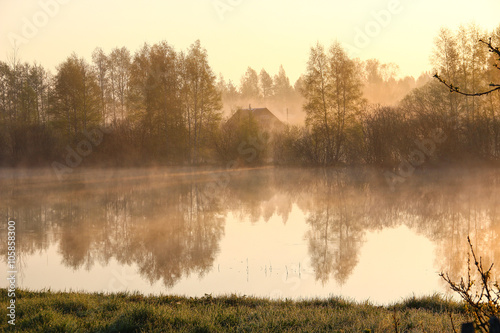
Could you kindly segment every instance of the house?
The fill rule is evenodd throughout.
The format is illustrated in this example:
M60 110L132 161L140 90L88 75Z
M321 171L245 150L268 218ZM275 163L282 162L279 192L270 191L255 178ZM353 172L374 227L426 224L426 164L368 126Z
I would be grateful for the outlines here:
M234 113L232 117L228 119L226 124L230 125L235 125L239 124L243 121L247 121L252 117L256 122L259 128L269 133L282 131L286 128L285 124L278 119L269 109L265 108L253 108L252 109L250 105L248 109L240 109Z

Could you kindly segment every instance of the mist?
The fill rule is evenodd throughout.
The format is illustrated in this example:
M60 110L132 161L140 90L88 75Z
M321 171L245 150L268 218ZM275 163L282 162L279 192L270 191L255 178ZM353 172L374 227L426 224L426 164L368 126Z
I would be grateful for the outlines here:
M499 312L498 272L500 220L500 26L469 2L446 7L452 19L442 19L441 3L381 1L319 4L216 0L193 6L192 0L177 4L152 1L149 7L124 1L119 10L108 3L96 4L90 16L84 3L45 0L22 9L16 4L0 4L1 8L12 8L21 25L10 18L0 23L9 28L5 38L14 46L0 65L0 212L6 222L0 225L0 260L10 267L1 276L10 283L2 301L15 304L15 291L25 301L41 290L37 306L29 305L18 319L23 328L36 330L41 317L47 327L68 330L147 330L152 329L219 330L254 330L258 327L300 329L301 322L314 324L303 331L348 330L385 331L389 328L449 331L455 320L474 320L480 326ZM464 11L482 19L476 23L455 23ZM479 291L495 296L497 301L470 296ZM283 311L284 320L264 308L266 304ZM302 317L290 317L289 306L298 306ZM357 327L339 317L339 313L359 321ZM366 317L382 321L382 325L365 325ZM61 290L53 303L41 298ZM311 317L309 311L338 311ZM495 14L496 1L486 12ZM410 325L398 327L401 317ZM426 323L430 316L440 324ZM84 326L79 320L95 321Z

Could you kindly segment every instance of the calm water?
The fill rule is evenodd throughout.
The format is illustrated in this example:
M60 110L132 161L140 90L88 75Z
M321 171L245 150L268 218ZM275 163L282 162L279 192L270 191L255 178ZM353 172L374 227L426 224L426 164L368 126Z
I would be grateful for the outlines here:
M481 168L426 172L426 176L415 174L391 191L381 170L263 169L250 170L151 169L143 170L78 170L68 179L60 182L50 170L0 170L0 212L3 221L0 227L0 238L6 240L7 217L15 219L17 228L18 282L20 287L34 289L101 291L137 291L148 294L176 294L192 296L231 294L295 298L325 297L339 295L361 301L368 299L376 303L394 302L406 296L446 292L447 288L437 274L443 270L456 277L465 273L467 256L466 236L470 234L484 260L500 262L500 171ZM6 241L1 241L1 253L7 254ZM3 282L7 274L5 267L0 274Z

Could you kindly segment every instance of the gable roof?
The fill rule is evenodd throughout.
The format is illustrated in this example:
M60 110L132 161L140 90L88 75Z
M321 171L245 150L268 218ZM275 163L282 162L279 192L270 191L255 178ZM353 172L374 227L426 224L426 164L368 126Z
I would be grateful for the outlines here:
M234 113L232 117L226 122L229 124L236 124L252 116L253 116L260 128L269 131L278 131L284 129L285 125L267 108L250 108L248 109L240 109Z

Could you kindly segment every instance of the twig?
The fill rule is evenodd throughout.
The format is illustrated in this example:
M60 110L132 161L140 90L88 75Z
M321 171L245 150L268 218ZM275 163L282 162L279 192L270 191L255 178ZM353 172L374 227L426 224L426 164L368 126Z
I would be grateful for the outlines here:
M473 315L477 329L482 332L488 332L488 322L490 317L497 315L500 311L498 304L500 297L500 290L497 282L492 283L492 277L491 273L493 266L491 264L487 270L484 269L481 256L478 258L474 250L470 237L466 237L470 248L467 263L467 281L461 278L459 283L452 281L448 273L441 273L440 275L449 285L452 290L458 293L467 305L467 311ZM474 261L474 266L479 274L480 278L480 285L474 287L475 282L471 275L471 256Z
M452 84L447 83L446 80L443 79L436 73L433 77L437 78L440 82L450 89L450 92L454 92L465 96L476 97L486 95L498 90L500 90L500 84L498 84L490 83L489 86L496 87L490 90L478 93L468 93L460 91L459 87L457 87Z
M452 327L454 333L458 333L455 327L451 312L448 312L448 316L449 315Z
M500 90L500 84L490 83L489 86L494 88L487 91L476 93L470 93L461 91L460 88L449 83L444 79L440 77L438 73L433 76L437 79L443 84L450 89L450 92L454 92L465 96L476 97L486 95L496 91ZM490 37L488 43L482 39L478 41L488 46L489 52L495 53L499 56L498 60L500 61L500 48L492 45L491 39ZM493 64L494 67L500 70L500 66L497 64Z

